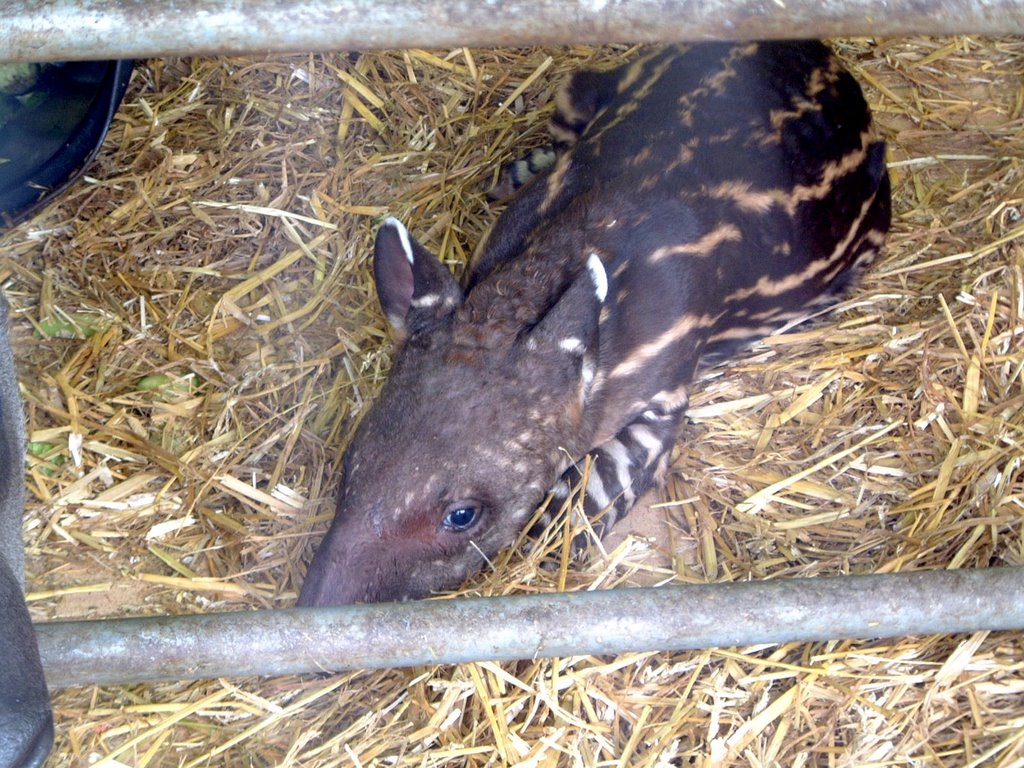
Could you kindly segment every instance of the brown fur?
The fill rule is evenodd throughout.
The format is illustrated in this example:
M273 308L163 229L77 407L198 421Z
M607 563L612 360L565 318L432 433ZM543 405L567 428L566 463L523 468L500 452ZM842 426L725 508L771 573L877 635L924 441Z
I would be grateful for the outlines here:
M597 457L587 485L587 512L609 527L644 490L657 483L687 404L689 383L701 358L726 355L806 308L826 303L877 250L889 221L889 191L882 144L872 139L869 113L856 83L819 43L767 43L741 46L710 45L656 50L631 65L606 73L582 72L567 85L555 121L563 155L549 171L524 186L485 239L463 287L394 220L379 232L374 267L382 304L401 344L389 381L349 447L336 519L312 563L299 602L304 605L410 598L455 586L518 536L549 489L575 480L574 464L591 451Z

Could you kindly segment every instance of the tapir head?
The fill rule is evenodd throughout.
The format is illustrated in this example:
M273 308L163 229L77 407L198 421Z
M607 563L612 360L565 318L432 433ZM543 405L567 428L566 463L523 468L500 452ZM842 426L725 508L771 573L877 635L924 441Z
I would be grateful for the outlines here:
M580 432L596 362L599 313L608 288L601 260L581 254L536 262L562 264L548 276L535 265L515 263L465 294L446 267L410 236L402 224L390 218L377 234L373 269L379 298L398 347L392 370L383 392L362 421L346 453L336 515L309 568L297 604L307 606L414 599L456 586L516 538L567 464L589 447Z

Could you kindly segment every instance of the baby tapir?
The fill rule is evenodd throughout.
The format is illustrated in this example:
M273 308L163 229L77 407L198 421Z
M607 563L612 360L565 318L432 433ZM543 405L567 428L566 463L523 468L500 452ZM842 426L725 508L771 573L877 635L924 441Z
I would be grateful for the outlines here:
M391 376L348 447L335 520L311 563L298 603L305 606L416 598L457 585L518 536L552 488L565 492L584 456L593 455L584 508L599 534L660 479L688 402L688 391L699 359L722 356L776 329L785 321L831 301L880 248L890 221L890 193L882 143L872 133L870 113L856 81L818 41L661 48L610 72L578 72L560 93L553 125L552 165L522 187L477 249L463 286L393 218L380 227L375 244L374 274L382 308L393 331L397 350Z

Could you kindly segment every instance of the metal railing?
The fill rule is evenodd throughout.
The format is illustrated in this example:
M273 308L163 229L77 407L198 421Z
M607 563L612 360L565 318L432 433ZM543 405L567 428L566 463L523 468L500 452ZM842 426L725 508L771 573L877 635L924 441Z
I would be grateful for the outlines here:
M28 61L135 58L186 54L380 49L384 48L535 45L613 42L653 42L719 39L749 39L964 34L1010 35L1024 33L1024 0L691 0L309 0L36 0L6 1L0 7L0 61Z
M35 626L49 688L249 675L272 675L479 661L697 648L853 638L866 638L1024 628L1024 566L985 569L760 581L491 598L469 598L355 606L109 620L41 623Z

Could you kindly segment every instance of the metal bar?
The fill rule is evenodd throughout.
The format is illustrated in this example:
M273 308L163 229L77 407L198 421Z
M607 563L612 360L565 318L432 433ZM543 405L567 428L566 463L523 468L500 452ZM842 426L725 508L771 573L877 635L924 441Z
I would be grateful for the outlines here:
M274 675L372 668L656 650L673 650L862 637L866 638L1024 628L1024 567L714 584L509 597L438 600L391 604L96 621L54 622L35 625L49 688L254 675Z
M654 42L717 39L811 38L841 36L976 34L1003 35L1024 33L1024 0L775 0L439 0L117 0L7 0L0 15L0 61L107 59L209 53L330 50L361 50L408 47L494 46L618 42Z

